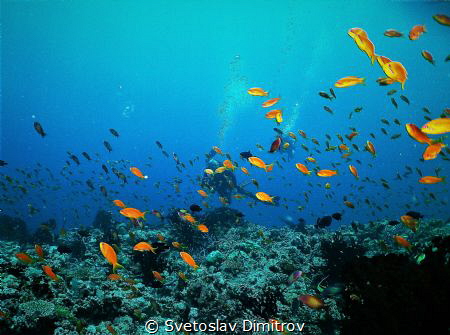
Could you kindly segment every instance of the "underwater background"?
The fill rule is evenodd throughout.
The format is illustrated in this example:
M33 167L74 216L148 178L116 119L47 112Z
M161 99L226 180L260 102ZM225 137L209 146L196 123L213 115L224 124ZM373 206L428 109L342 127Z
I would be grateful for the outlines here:
M116 1L1 1L1 7L0 247L0 334L147 334L145 323L149 320L186 322L240 322L244 319L260 321L305 322L304 330L196 331L185 329L184 333L291 334L418 334L434 324L444 335L450 328L449 321L438 313L449 304L450 210L448 184L450 150L447 129L432 135L430 144L420 143L406 128L407 123L421 127L432 120L450 117L450 26L450 3L445 1ZM372 62L348 31L355 27L362 27L375 47L375 54L402 64L409 74L403 88L397 80L382 86L376 79L388 76L379 59ZM366 79L363 84L338 88L337 80L351 76ZM429 146L441 146L432 159L422 156ZM283 111L281 123L266 115L272 109ZM418 25L427 27L416 39L409 34ZM440 180L432 185L420 181L428 175ZM266 109L261 104L272 98L281 98ZM394 29L403 36L387 37L386 30ZM337 171L332 177L319 176L322 170ZM311 173L300 173L297 163L304 164ZM259 167L249 157L261 158L264 165ZM115 256L124 269L113 269ZM259 88L266 93L251 94L250 88ZM357 169L358 178L349 169L350 164Z

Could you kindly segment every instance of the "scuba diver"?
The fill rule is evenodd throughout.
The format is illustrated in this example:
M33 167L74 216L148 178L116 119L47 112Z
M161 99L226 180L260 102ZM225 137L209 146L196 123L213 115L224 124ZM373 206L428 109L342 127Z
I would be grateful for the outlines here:
M256 197L255 193L246 190L243 188L252 182L250 181L238 186L235 174L231 170L226 170L221 173L215 173L210 175L205 172L201 181L201 187L207 189L212 192L217 192L220 197L226 199L227 203L231 203L233 193L234 194L240 194L246 197L251 198L260 202ZM206 165L205 169L210 169L214 171L223 165L213 158L217 153L211 149L210 153L206 154ZM241 153L241 158L247 159L253 155L249 151ZM276 196L274 201L274 205L279 205ZM263 203L266 204L273 205L273 204Z
M287 160L290 161L294 156L295 152L294 145L296 141L296 140L292 138L288 135L285 135L283 131L281 129L277 128L273 128L273 129L277 134L277 138L281 139L280 146L278 150L275 150L282 155L286 155L287 156Z

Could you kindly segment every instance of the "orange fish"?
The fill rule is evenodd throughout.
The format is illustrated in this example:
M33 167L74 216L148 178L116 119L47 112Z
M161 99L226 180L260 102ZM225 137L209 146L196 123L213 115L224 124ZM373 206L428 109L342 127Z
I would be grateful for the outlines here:
M446 15L442 14L437 14L433 16L433 19L437 22L441 24L446 26L450 26L450 17Z
M303 138L307 138L307 134L302 130L298 130L299 136L300 134Z
M276 104L281 98L274 98L270 99L262 103L262 107L265 108L270 107Z
M109 274L108 277L109 280L113 281L117 281L122 279L122 276L121 276L117 274Z
M172 242L172 245L176 248L181 249L182 247L180 243L178 242Z
M349 201L344 201L344 204L348 207L354 209L355 207L353 203Z
M404 238L400 236L394 235L393 238L396 243L401 246L405 248L410 250L412 247L412 245Z
M433 135L439 134L443 134L449 132L450 132L450 118L436 118L438 119L431 120L421 127L422 132Z
M298 170L304 174L308 175L311 174L311 171L307 169L307 168L304 164L298 163L295 165Z
M381 77L376 80L379 85L381 86L385 86L393 84L395 81L392 79L388 77Z
M376 156L376 151L374 146L372 142L368 141L366 141L365 150L366 150L372 154L374 156Z
M271 172L273 170L274 164L273 162L272 164L266 165L266 170L265 168L266 172Z
M123 208L127 207L126 206L121 200L113 200L113 203L117 206Z
M434 65L435 65L435 63L434 59L432 55L429 51L423 50L421 53L422 57L429 62Z
M412 217L408 215L402 215L400 219L403 224L414 232L416 232L418 224L418 220L417 220Z
M241 170L244 174L249 175L250 174L248 170L244 167L241 167Z
M419 179L420 184L421 183L424 184L435 184L441 182L443 182L445 179L445 177L429 176L425 176Z
M255 96L268 96L269 93L261 88L255 87L256 88L251 88L247 91L248 93L249 94Z
M53 280L58 282L59 278L53 271L51 267L47 266L42 266L42 268L45 274Z
M340 144L339 147L339 149L344 151L348 151L350 150L348 146L344 144Z
M209 175L213 175L214 173L215 172L211 169L205 169L204 172Z
M371 60L372 65L374 62L376 57L374 44L369 39L367 34L363 29L359 28L351 28L348 32L349 36L353 38L354 41L357 45L360 50L366 53Z
M212 149L217 153L221 155L223 155L223 153L221 149L216 146L213 146Z
M335 170L330 170L324 169L326 170L321 170L317 171L316 175L320 177L329 177L337 175L337 171Z
M148 176L145 175L144 177L143 173L136 167L130 167L130 171L136 176L142 179L148 179Z
M183 216L184 220L185 220L193 224L197 222L196 219L190 214L188 213Z
M395 62L384 56L377 56L377 60L379 64L387 76L391 79L395 81L400 82L403 90L406 81L408 77L408 74L404 66L399 62ZM382 82L377 80L381 86ZM390 83L384 83L384 85L391 84ZM385 80L382 77L381 80Z
M18 260L26 264L30 264L34 262L35 260L31 258L28 254L24 253L18 253L14 255Z
M235 167L231 161L227 159L227 161L226 159L223 163L223 166L234 171Z
M227 168L224 166L220 166L222 167L218 167L214 172L215 173L224 173L222 172L226 171Z
M197 229L202 232L205 233L209 232L209 230L207 226L203 224L201 224L197 226Z
M162 284L164 281L164 279L160 273L156 271L152 271L152 273L155 279L161 282Z
M183 280L183 281L187 281L187 279L186 275L182 272L178 272L178 274L179 278Z
M405 126L408 133L410 137L414 139L420 143L429 144L431 144L432 141L426 134L422 132L420 128L419 128L414 124L406 124Z
M158 248L155 248L150 244L146 242L138 242L133 248L133 250L138 251L142 251L140 252L146 251L150 251L155 254L156 254L155 250Z
M44 258L44 252L41 246L39 245L35 245L35 250L40 259L43 260Z
M111 326L113 325L107 325L106 327L111 334L113 335L117 335L117 334L116 330Z
M417 40L422 34L427 32L426 29L425 25L415 25L411 30L409 33L409 39L412 40Z
M266 165L264 161L257 157L253 156L252 156L248 158L249 163L255 166L266 170L267 171Z
M349 165L349 169L350 171L354 176L354 177L358 179L359 177L358 172L355 166L351 165Z
M159 241L164 242L165 241L165 237L163 235L159 234L156 235L156 236Z
M197 191L200 196L201 194L201 196L206 198L207 196L208 198L208 194L203 190L199 190Z
M307 157L306 160L313 163L316 163L316 159L312 157Z
M108 244L104 242L100 242L100 248L101 252L105 258L109 263L113 265L113 273L115 273L118 268L123 268L123 266L119 264L117 259L117 255L114 249Z
M437 143L431 144L426 148L422 156L424 160L431 160L436 158L437 156L446 145L442 143L438 142Z
M141 212L140 210L133 208L125 208L119 211L124 216L131 219L137 219L141 218L145 219L145 216L146 212Z
M266 113L265 117L268 119L276 119L276 122L279 123L283 122L283 119L282 114L283 116L282 110L271 110L270 112Z
M353 86L359 84L365 84L365 78L361 78L353 76L349 76L339 79L335 84L334 83L335 87L342 88Z
M273 203L273 198L275 198L270 196L266 193L264 192L257 192L256 195L257 199L264 202L269 202Z
M317 297L312 295L303 295L298 298L301 302L302 302L309 307L313 309L319 309L324 307L325 305L323 301Z
M191 255L185 252L180 252L180 255L183 260L190 266L194 268L194 270L198 269L199 267L196 263L194 259L193 259Z
M391 37L402 37L403 35L402 33L394 29L389 29L384 32L384 36Z

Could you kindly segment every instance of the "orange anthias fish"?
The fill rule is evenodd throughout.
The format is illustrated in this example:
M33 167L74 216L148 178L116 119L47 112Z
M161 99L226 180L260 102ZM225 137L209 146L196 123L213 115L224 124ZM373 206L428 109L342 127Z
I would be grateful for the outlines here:
M269 196L267 193L263 192L257 192L256 195L257 199L264 202L268 202L273 203L273 199L274 197Z
M234 171L235 167L231 161L232 160L227 160L229 159L225 160L223 163L223 166L228 169L230 169Z
M312 157L307 157L306 160L313 163L316 163L316 159Z
M209 232L209 230L207 226L203 224L201 224L197 226L197 229L202 232L205 233Z
M450 26L450 17L446 15L442 14L437 14L433 16L433 19L440 24L447 26Z
M432 141L426 134L422 132L420 128L419 128L414 124L406 124L405 126L408 133L410 137L414 139L420 143L426 144L430 144L433 142Z
M307 306L313 309L319 309L324 307L325 305L323 301L317 297L312 295L303 295L297 298Z
M435 184L441 182L443 182L445 179L445 177L429 176L425 176L419 179L420 184L421 183L424 184Z
M224 166L220 166L222 167L219 167L213 172L218 174L220 173L224 173L222 172L226 171L227 168Z
M298 163L295 165L298 170L304 174L307 175L311 174L311 171L307 169L307 168L304 164Z
M389 29L384 32L384 36L391 37L402 37L403 35L402 33L394 29Z
M376 156L376 151L374 146L372 142L368 141L366 141L365 150L366 150L372 154L374 156Z
M450 118L439 118L432 120L427 123L421 127L421 131L426 134L436 135L439 134L443 134L449 132L450 132Z
M395 62L384 56L377 56L377 60L380 66L388 77L393 80L401 83L403 90L406 81L408 77L408 74L404 66L399 62ZM387 79L381 77L381 81L378 81L380 85L383 85L382 81ZM383 84L390 84L390 82L386 82Z
M130 167L130 171L136 176L142 179L148 179L148 176L144 175L143 174L137 167Z
M359 28L351 28L348 32L349 36L352 37L355 42L360 50L366 53L371 60L372 65L373 64L376 58L374 45L369 39L367 34L363 29Z
M408 215L402 215L400 219L403 224L414 232L418 231L417 230L418 224L418 220Z
M344 204L348 207L354 209L355 207L353 203L349 201L344 201Z
M113 203L117 206L123 208L127 207L126 206L121 200L113 200Z
M435 63L434 59L432 55L429 51L423 50L421 53L422 57L429 62L434 65L435 65Z
M410 250L412 247L412 245L404 238L400 236L396 235L394 235L393 238L394 240L398 245Z
M365 84L365 78L361 78L353 76L349 76L339 79L335 84L334 83L335 87L342 88L353 86L359 84Z
M117 259L117 255L114 249L108 244L104 242L100 242L100 249L103 255L108 262L113 265L113 274L119 268L123 268L123 266L119 264Z
M14 255L18 260L26 264L30 264L34 262L35 260L31 258L28 254L24 253L18 253Z
M316 175L320 177L329 177L337 175L337 171L335 170L331 170L323 169L325 170L321 170L317 171Z
M141 212L140 210L133 208L125 208L119 211L124 216L131 219L137 219L141 218L145 219L145 216L146 212Z
M354 177L358 179L359 177L358 172L355 166L351 165L349 165L349 169L350 171L354 176Z
M249 175L250 174L248 170L244 167L241 167L241 170L244 174Z
M425 25L415 25L411 30L409 33L409 39L412 40L417 40L422 34L427 32L426 29Z
M249 94L255 96L268 96L269 93L261 88L255 87L256 88L251 88L247 91L248 93Z
M262 107L265 108L270 107L276 104L281 98L274 98L270 99L262 103Z
M265 162L259 158L254 156L252 156L248 158L249 163L259 168L265 169L267 172L267 168Z
M283 110L271 110L265 114L265 118L270 119L276 119L276 122L279 123L283 122L282 111Z
M185 252L180 252L180 255L183 260L190 266L194 268L194 270L197 270L199 267L196 263L194 259L193 259L191 255Z
M42 268L45 274L53 280L58 282L59 278L53 271L51 267L47 266L42 266Z
M431 144L426 148L422 156L424 160L431 160L436 158L437 156L446 145L442 143L438 142L437 143Z
M35 250L40 259L43 260L44 258L44 252L41 246L39 245L35 245Z
M208 198L208 194L203 190L199 190L197 191L200 196L201 194L201 196L206 198L207 196Z
M138 251L142 251L140 252L146 251L150 251L155 254L156 254L155 250L158 248L155 248L150 244L146 242L138 242L133 248L133 250Z
M221 155L223 155L223 153L221 149L216 146L213 146L212 149L217 153Z
M152 271L152 273L155 279L161 282L161 283L164 282L164 279L160 273L156 271Z

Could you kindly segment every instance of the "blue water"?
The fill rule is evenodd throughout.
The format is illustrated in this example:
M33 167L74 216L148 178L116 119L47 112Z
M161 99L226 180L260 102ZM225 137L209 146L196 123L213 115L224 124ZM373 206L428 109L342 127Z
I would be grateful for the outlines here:
M202 201L195 178L203 174L206 153L217 145L242 166L246 166L261 185L259 190L281 198L279 207L258 203L253 209L248 206L249 199L233 200L230 207L240 209L250 221L266 225L280 225L283 217L302 218L313 224L317 217L344 211L343 224L386 218L396 219L407 211L405 204L429 217L441 217L449 214L448 186L444 183L427 186L418 183L419 176L416 171L401 180L394 180L396 174L406 172L405 165L420 169L426 175L435 175L434 168L441 168L440 176L449 175L448 162L439 157L433 161L419 162L425 146L409 138L404 128L405 123L425 124L422 107L427 107L436 119L448 106L450 62L443 62L449 52L450 28L436 23L431 16L438 13L450 15L450 4L443 2L380 1L260 1L256 2L158 1L107 1L81 2L2 1L2 69L1 158L9 163L0 172L16 179L28 189L26 196L7 183L5 197L17 199L11 204L0 202L3 213L24 218L31 226L53 217L67 227L90 223L98 209L113 211L118 219L123 219L111 200L120 199L130 206L144 210L158 209L166 214L170 207L184 208ZM276 107L284 109L284 121L279 128L296 133L300 129L320 141L319 153L314 152L315 144L298 136L294 158L286 163L281 161L282 153L266 153L275 137L275 122L264 118L265 109L260 106L264 98L249 96L246 91L251 87L262 87L270 92L270 97L283 97ZM394 88L400 91L399 83L382 88L374 81L384 73L376 63L373 67L346 32L352 27L364 28L375 45L376 53L403 63L410 74L404 91L394 95L399 106L397 111L385 93ZM331 163L341 162L338 176L326 179L315 176L303 176L294 167L310 155L299 146L303 143L308 146L322 169L332 168ZM361 152L353 151L350 163L341 158L340 152L325 152L326 133L332 137L330 145L340 145L335 134L348 135L355 126L360 134L351 142L359 145ZM365 77L368 84L342 89L335 88L337 99L331 102L318 96L318 91L326 91L340 78L351 75ZM268 163L278 160L284 169L277 167L269 174L240 159L239 152L248 150ZM120 159L128 161L120 171L127 175L128 183L123 186L113 174L105 175L100 165ZM159 140L169 154L177 153L186 168L179 172L173 159L164 157L154 143ZM414 42L407 38L408 32L415 24L425 24L428 31ZM140 181L128 171L129 166L139 167L150 179ZM404 38L387 38L382 33L391 27L405 33ZM372 140L377 150L376 159L362 149L366 140ZM429 50L437 61L435 67L425 61L420 54L422 50ZM41 138L32 127L35 120L41 123L48 136ZM361 178L357 181L347 170L347 164L356 164ZM68 158L67 150L77 155L82 164L78 167ZM222 206L214 193L207 200L212 207ZM169 184L177 177L182 180L179 193ZM352 210L343 206L344 195L357 206ZM81 154L84 150L93 158L99 153L98 162L87 161ZM364 110L348 120L348 114L359 105ZM238 184L251 178L236 170ZM41 211L30 217L28 203ZM409 106L399 99L399 94L405 94L411 102ZM102 144L106 139L114 150L109 154ZM389 181L389 191L381 186L380 177ZM115 128L121 136L114 139L108 128ZM90 190L84 182L91 179L97 190ZM104 185L110 194L105 198L98 189ZM16 168L34 173L26 179ZM325 104L334 110L334 116L322 110ZM390 127L380 123L381 117L390 120ZM39 180L44 184L33 188L29 184ZM309 202L305 202L303 192L310 192ZM391 121L397 117L403 125L397 126ZM257 142L265 147L265 152L255 148ZM399 139L391 140L390 135L402 133ZM380 132L381 126L388 130L389 137ZM324 189L325 182L331 182L331 190ZM362 182L366 176L377 183ZM55 175L50 180L46 167ZM246 190L257 191L251 183ZM198 155L193 167L188 163ZM430 199L431 191L437 200ZM372 205L363 202L367 197Z

